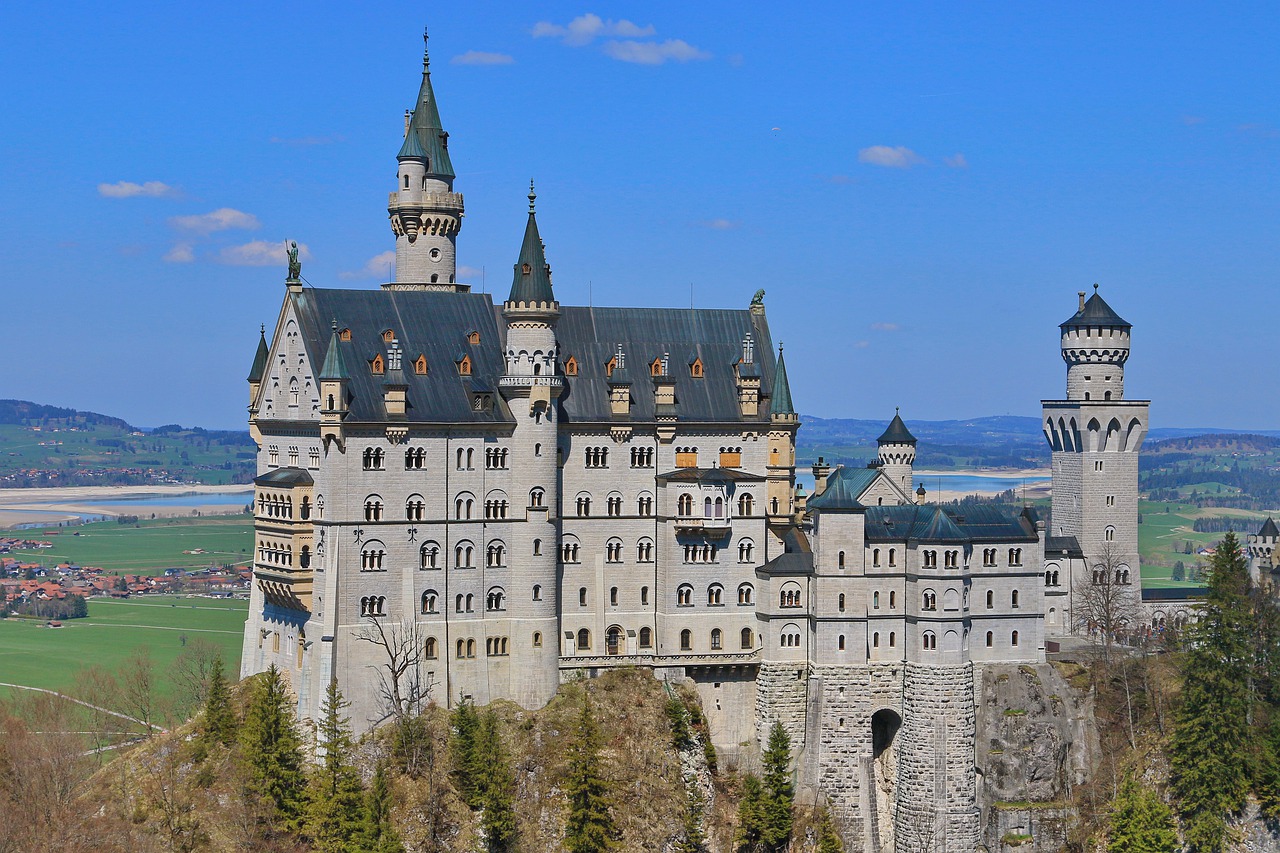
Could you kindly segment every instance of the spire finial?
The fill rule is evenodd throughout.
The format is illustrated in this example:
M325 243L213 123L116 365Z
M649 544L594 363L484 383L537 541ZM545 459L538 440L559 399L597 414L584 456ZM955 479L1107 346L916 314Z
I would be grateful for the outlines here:
M1094 282L1093 286L1095 293L1097 292L1099 288L1099 284Z
M529 213L534 215L535 209L535 204L536 196L533 179L530 180L530 190L528 195L529 203Z
M424 45L424 73L429 71L428 31L426 27L424 27L423 37Z
M901 414L900 413L900 408L899 406L895 406L895 415Z
M265 336L265 324L263 323L261 324L260 325L260 334L264 336Z
M782 342L780 340L778 349L779 351L779 355L781 355L783 351L784 346Z
M338 325L335 317L331 322L331 329L335 334L338 330Z

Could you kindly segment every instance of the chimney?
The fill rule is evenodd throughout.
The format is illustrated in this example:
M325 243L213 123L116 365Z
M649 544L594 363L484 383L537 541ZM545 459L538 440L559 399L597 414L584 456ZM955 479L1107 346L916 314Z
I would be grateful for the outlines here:
M814 497L821 495L825 490L831 467L825 463L824 457L819 456L817 462L812 465L812 471L814 478Z
M1078 291L1079 302L1079 306L1078 310L1083 312L1085 305L1085 291Z
M922 483L916 490L917 504L922 506L925 502L926 490Z
M410 110L406 110L404 116L404 137L408 138L407 137L409 131L411 120L411 115L412 115Z

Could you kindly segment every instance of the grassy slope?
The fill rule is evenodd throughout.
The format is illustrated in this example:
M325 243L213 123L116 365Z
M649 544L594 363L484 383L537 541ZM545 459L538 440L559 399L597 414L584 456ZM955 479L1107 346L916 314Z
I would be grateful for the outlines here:
M67 620L62 628L48 629L40 621L12 618L0 621L0 681L58 690L74 687L78 670L95 665L114 670L131 657L139 646L146 646L160 676L160 689L163 694L169 690L164 673L184 648L182 640L204 639L220 647L227 672L238 673L247 605L246 601L160 596L124 600L90 599L87 619Z
M63 561L125 573L156 575L171 567L202 568L214 563L247 564L253 545L252 521L246 516L221 517L159 519L139 522L138 526L119 524L113 521L90 524L70 529L42 531L38 530L24 531L22 535L53 541L54 548L27 552L15 552L10 556L54 566ZM205 554L183 554L196 548L204 549Z
M1194 504L1141 501L1139 508L1143 520L1139 527L1139 549L1141 554L1143 585L1148 588L1197 587L1199 583L1170 581L1170 573L1175 562L1181 560L1188 569L1200 559L1194 553L1190 555L1183 553L1187 541L1191 542L1194 549L1211 546L1222 538L1223 533L1199 533L1192 529L1194 519L1202 517L1236 516L1256 519L1260 527L1267 513L1225 508L1197 508Z

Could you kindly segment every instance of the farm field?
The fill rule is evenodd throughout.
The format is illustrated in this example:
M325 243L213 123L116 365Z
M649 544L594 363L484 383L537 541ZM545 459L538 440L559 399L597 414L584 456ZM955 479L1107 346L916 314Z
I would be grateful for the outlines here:
M1193 552L1202 547L1210 547L1222 538L1223 533L1197 532L1193 530L1194 519L1229 516L1253 519L1259 527L1268 515L1264 512L1216 507L1201 509L1190 503L1153 502L1144 500L1138 503L1142 521L1138 528L1143 584L1146 588L1173 588L1202 586L1197 582L1170 580L1175 562L1182 561L1186 570L1190 570L1200 558L1194 553L1185 554L1186 543L1190 541ZM1237 534L1243 544L1245 534Z
M73 689L79 670L95 665L113 672L133 656L139 647L147 648L156 673L158 693L166 696L173 686L168 673L176 658L197 638L213 643L222 653L225 672L232 678L238 677L243 631L249 602L241 600L156 595L125 599L89 599L87 618L64 621L64 628L48 629L42 621L12 618L0 620L0 681L61 691ZM0 695L8 695L12 688L0 688Z
M253 547L253 525L248 515L227 517L175 518L140 521L137 525L121 525L114 521L99 522L72 528L24 531L23 535L54 542L54 548L31 551L15 551L11 556L27 561L53 565L63 562L86 566L97 566L112 572L146 575L158 575L168 568L203 568L213 564L248 565ZM203 548L203 554L182 553Z

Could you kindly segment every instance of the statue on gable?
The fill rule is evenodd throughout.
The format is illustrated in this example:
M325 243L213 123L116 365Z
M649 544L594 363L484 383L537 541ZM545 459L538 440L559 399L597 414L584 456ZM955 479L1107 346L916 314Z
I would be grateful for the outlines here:
M763 306L763 301L765 294L764 288L757 290L750 304L752 307Z
M290 241L287 245L286 249L288 257L288 281L300 281L301 264L299 258L299 250L296 241Z

